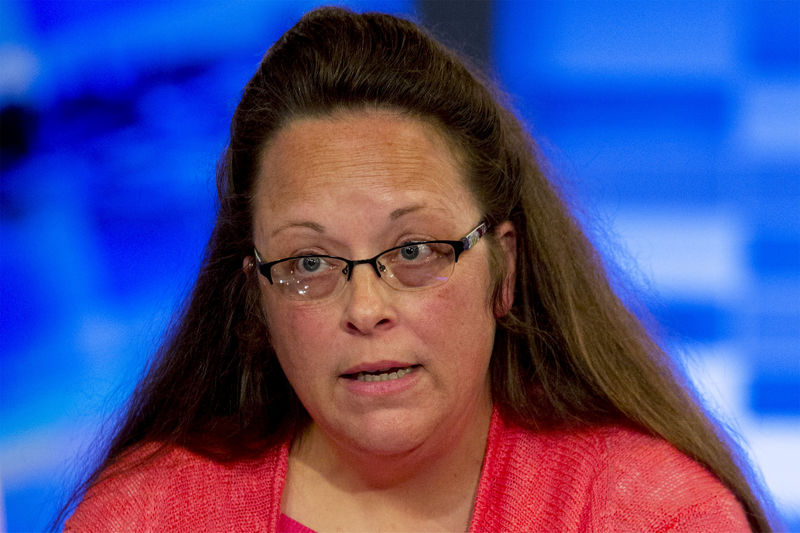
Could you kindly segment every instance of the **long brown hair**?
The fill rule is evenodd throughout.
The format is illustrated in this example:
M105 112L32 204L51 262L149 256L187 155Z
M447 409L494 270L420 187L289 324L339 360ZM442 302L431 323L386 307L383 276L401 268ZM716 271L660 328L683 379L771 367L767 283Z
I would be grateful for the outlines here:
M493 398L506 415L530 428L622 422L665 439L716 475L738 497L754 530L770 530L769 521L735 446L701 409L687 384L635 316L614 292L602 262L541 166L536 145L496 91L459 58L409 21L381 14L356 14L343 9L321 8L306 15L271 47L245 89L232 121L229 144L218 166L218 216L195 287L152 365L134 393L126 413L101 462L84 487L97 482L102 472L138 443L182 444L226 460L262 451L307 418L274 356L259 305L257 281L241 265L252 249L252 193L263 146L281 126L296 117L327 115L337 110L380 107L400 110L438 125L465 158L469 184L490 225L512 220L518 238L514 305L499 321L490 370ZM503 272L495 260L495 299Z

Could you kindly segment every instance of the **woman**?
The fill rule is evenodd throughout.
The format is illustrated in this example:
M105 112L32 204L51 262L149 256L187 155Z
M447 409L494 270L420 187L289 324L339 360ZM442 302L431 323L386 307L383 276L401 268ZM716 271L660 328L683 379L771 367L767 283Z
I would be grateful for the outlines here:
M656 344L612 291L598 256L539 167L535 147L518 122L455 56L407 21L380 14L359 15L339 9L319 9L305 16L271 48L245 90L232 122L231 139L218 173L220 207L203 268L180 320L132 400L127 414L67 530L455 531L606 530L769 530L769 522L726 438L706 417Z

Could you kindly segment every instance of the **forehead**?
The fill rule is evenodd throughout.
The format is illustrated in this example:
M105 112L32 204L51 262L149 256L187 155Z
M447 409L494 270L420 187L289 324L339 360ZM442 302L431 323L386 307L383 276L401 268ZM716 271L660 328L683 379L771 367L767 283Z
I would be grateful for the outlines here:
M380 209L384 203L386 208L398 209L398 202L422 203L432 208L446 208L447 203L474 203L467 190L460 154L434 124L398 112L372 110L368 111L342 111L329 116L295 119L278 131L263 150L256 191L255 205L257 213L266 210L271 215L291 216L310 213L324 216L325 209L341 211L346 205L359 203Z

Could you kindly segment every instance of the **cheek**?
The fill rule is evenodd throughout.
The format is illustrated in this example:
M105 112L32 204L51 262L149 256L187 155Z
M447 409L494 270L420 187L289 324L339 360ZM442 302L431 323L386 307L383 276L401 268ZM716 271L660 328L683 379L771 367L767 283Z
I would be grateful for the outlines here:
M420 299L415 320L420 337L440 354L450 355L444 362L449 364L464 363L472 360L479 367L490 358L496 322L489 303L487 277L483 277L456 284L446 284L430 298Z
M325 313L313 308L305 308L282 305L278 306L268 298L263 298L262 302L266 311L270 340L283 369L291 381L293 376L305 374L310 365L317 366L319 362L319 354L325 353L325 339L330 338L325 329L327 323L325 319ZM315 361L306 361L312 357Z

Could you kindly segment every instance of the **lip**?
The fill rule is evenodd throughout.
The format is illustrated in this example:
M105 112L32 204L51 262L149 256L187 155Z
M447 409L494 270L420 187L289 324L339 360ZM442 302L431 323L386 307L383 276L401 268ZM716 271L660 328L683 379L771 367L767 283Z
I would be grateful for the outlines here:
M415 366L419 365L415 363L389 360L383 360L375 362L362 363L347 369L339 377L345 377L357 374L361 372L368 372L372 373L395 368L403 368Z

